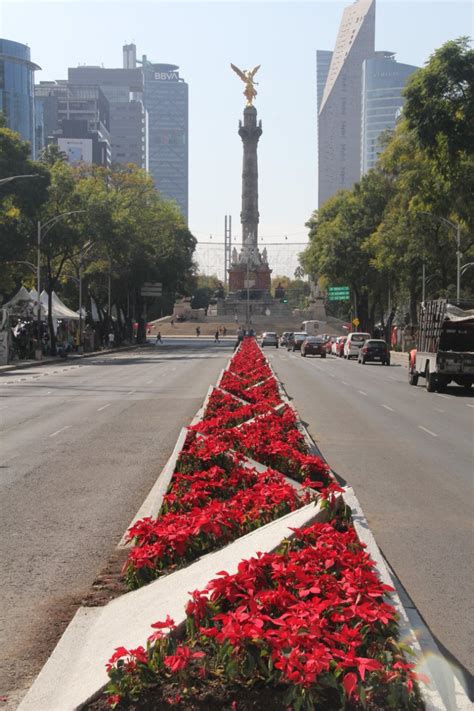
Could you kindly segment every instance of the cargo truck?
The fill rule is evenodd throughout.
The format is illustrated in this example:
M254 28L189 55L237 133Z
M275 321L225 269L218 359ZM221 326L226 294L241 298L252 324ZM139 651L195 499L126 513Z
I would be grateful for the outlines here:
M474 381L474 303L465 302L458 305L446 299L439 299L421 303L418 312L418 332L416 348L410 353L409 370L409 381L411 385L417 385L419 377L425 378L425 384L427 392L442 391L453 381L466 389L470 388Z

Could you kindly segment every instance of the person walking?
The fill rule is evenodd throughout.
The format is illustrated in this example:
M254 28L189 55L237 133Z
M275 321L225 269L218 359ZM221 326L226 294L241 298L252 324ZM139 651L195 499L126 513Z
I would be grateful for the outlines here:
M215 333L215 342L219 342L219 329L217 329Z
M200 335L200 327L196 327L196 336L199 337Z
M160 330L158 331L156 335L156 340L155 345L158 345L158 343L163 343Z

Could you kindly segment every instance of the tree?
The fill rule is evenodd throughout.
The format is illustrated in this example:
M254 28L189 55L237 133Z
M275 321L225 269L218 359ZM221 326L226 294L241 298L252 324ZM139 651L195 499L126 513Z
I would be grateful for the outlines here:
M0 113L0 180L16 175L38 175L38 178L18 179L0 184L0 282L4 293L9 294L18 287L18 282L25 271L25 266L18 263L26 260L30 240L35 233L35 221L38 211L48 198L49 171L43 166L29 158L30 150L29 144L21 139L18 134L5 127L4 122Z

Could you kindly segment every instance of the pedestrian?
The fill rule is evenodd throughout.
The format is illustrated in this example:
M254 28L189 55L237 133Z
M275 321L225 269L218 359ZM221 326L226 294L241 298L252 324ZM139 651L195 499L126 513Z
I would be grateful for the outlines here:
M173 328L174 326L174 318L171 318L170 323Z
M237 349L242 341L243 341L244 335L243 329L239 327L238 331L237 332L237 340L234 347L234 351L237 350Z
M156 335L156 340L155 345L157 345L159 343L163 343L160 331L158 331Z
M223 335L225 338L227 331L227 330L225 326L223 328Z
M217 329L215 333L215 342L219 342L219 329Z
M199 337L200 335L200 327L198 327L200 326L196 327L196 336Z

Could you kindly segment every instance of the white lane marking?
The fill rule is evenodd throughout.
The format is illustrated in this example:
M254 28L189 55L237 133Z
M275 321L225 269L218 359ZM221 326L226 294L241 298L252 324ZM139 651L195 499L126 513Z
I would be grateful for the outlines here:
M437 393L435 393L436 396L446 399L450 399L449 396Z
M342 381L342 384L346 386L350 385L347 383L348 382Z
M418 428L429 434L434 437L438 437L438 435L430 430L422 426L418 426Z
M129 394L133 394L137 391L133 390L131 392L130 390L127 394L131 395Z
M474 404L466 403L466 406L472 408L474 408Z
M394 377L390 376L388 376L389 378L390 379L394 381L398 381L398 379Z
M363 395L366 396L367 396L367 393L363 391L359 390L358 392Z
M334 375L329 373L329 375L331 378L335 378L335 376Z
M445 410L438 408L434 408L434 410L440 413L444 413L445 411Z
M45 394L48 395L52 393L52 391L49 391Z
M70 426L66 426L49 435L51 437L53 437L66 430L72 427Z
M99 408L98 409L97 411L99 412L105 409L110 406L110 402L109 404L107 404Z
M383 404L381 404L381 406L389 411L394 412L393 408L390 407L390 406Z

